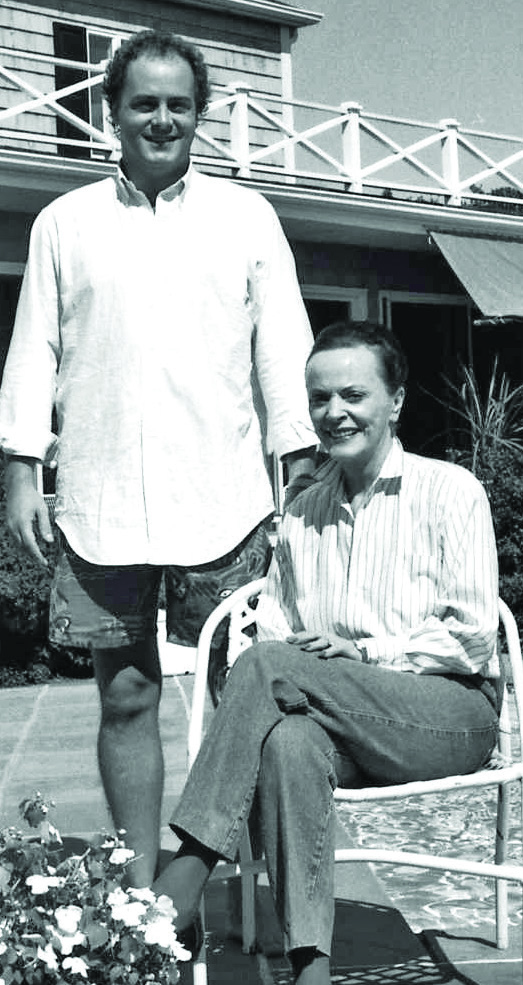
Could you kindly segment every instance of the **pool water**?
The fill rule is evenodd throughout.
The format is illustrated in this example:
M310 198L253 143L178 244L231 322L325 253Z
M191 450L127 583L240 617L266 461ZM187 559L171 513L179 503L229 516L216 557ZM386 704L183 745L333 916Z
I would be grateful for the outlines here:
M341 805L338 809L341 822L358 845L365 847L393 847L407 851L456 856L462 855L477 861L493 861L495 827L496 793L494 789L414 798L403 801L354 806ZM390 900L402 913L415 933L429 927L449 931L478 930L488 924L495 925L495 881L465 874L440 872L380 863L375 870ZM519 798L515 789L511 805L511 825L507 861L521 863L523 859L517 820L520 815ZM522 917L522 894L519 884L509 883L509 921L512 926L520 925Z

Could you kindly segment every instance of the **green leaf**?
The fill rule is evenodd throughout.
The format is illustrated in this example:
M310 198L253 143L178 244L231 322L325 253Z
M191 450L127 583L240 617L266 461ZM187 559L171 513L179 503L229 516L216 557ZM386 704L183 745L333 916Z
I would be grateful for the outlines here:
M109 934L106 927L99 923L93 921L83 928L83 930L87 937L90 945L93 948L99 948L104 946L109 939Z

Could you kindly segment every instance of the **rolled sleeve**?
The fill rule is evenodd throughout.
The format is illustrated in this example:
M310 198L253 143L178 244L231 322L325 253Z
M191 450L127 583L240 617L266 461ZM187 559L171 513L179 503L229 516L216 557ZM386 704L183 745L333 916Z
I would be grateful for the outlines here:
M23 280L12 339L6 362L0 394L0 445L7 454L31 457L46 462L53 456L56 440L51 427L59 349L59 308L56 252L53 242L53 226L47 220L44 210L36 220L32 231L28 261Z
M495 657L498 624L498 574L495 538L488 499L478 482L469 496L471 486L461 488L462 494L446 512L441 535L442 569L436 611L410 630L407 636L362 639L370 658L397 670L419 673L497 674L497 661Z
M313 343L313 338L297 279L294 258L273 209L265 203L268 210L266 214L266 246L264 256L255 262L253 274L253 288L256 301L255 334L255 366L267 414L267 449L280 456L317 444L317 438L310 419L305 384L305 364Z

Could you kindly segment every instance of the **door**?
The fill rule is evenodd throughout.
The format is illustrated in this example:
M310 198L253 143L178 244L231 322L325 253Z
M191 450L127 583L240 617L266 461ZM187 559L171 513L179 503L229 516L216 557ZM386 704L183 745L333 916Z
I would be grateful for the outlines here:
M468 310L465 305L437 304L396 301L392 299L390 305L390 326L400 340L409 361L409 376L406 399L400 423L399 436L406 450L434 457L444 458L446 449L459 441L459 420L452 410L455 402L446 380L459 381L459 363L469 363L469 337Z

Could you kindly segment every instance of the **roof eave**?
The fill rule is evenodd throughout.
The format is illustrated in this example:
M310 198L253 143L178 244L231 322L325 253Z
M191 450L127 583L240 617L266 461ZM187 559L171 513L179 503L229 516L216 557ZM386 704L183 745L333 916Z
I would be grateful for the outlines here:
M238 14L255 19L275 22L297 28L316 24L322 20L324 14L306 9L298 9L284 2L264 0L182 0L185 5L202 8L225 11ZM170 0L171 3L177 0Z
M302 188L249 180L249 187L254 187L272 202L291 238L320 242L332 242L364 244L373 232L375 241L383 240L391 248L408 250L410 242L414 249L431 250L430 234L432 230L523 239L523 217L460 207L403 201L392 202L376 197Z

